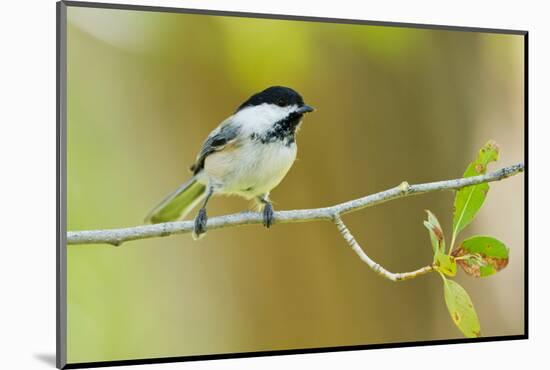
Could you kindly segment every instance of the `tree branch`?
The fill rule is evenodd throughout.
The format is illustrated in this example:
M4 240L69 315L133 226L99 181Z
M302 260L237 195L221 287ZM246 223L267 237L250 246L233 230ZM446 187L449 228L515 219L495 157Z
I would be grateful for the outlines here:
M394 282L415 278L435 270L435 266L431 265L426 266L412 272L400 273L393 273L387 270L383 267L375 262L364 252L351 233L337 214L334 219L334 222L345 240L352 249L359 257L364 262L376 273Z
M487 174L478 176L413 185L403 182L399 186L377 193L329 207L310 209L274 212L274 223L305 222L323 220L336 221L340 215L376 205L392 200L413 195L444 190L456 190L468 186L501 180L525 171L523 163L519 163ZM90 244L109 244L117 246L127 241L167 236L175 234L190 233L193 229L193 221L177 221L172 222L116 229L76 231L67 231L67 244L75 245ZM233 226L262 223L262 217L261 213L251 211L210 218L207 224L207 230ZM351 235L344 224L344 231Z

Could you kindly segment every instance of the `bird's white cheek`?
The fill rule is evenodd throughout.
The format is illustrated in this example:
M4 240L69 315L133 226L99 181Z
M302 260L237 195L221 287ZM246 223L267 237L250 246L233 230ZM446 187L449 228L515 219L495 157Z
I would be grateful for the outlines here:
M275 122L277 122L285 118L290 112L292 108L290 107L280 107L270 104L262 104L262 105L245 108L234 115L234 120L240 123L243 131L243 134L262 133L272 128Z

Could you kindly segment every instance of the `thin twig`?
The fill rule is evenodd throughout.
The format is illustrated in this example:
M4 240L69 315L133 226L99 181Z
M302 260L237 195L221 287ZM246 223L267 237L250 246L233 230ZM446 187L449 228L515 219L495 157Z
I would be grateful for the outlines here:
M403 182L399 186L377 193L329 207L310 209L274 212L274 223L305 222L323 220L333 221L336 215L341 215L396 199L414 195L443 190L456 190L468 186L489 182L497 181L507 178L523 171L524 167L523 162L487 174L478 176L413 185ZM145 225L125 228L101 230L69 231L67 235L67 244L109 244L117 246L127 241L167 236L175 234L190 233L193 229L193 221L177 221L150 225ZM207 229L209 230L233 226L262 223L262 214L251 211L210 218L207 224Z
M371 259L362 249L349 230L338 215L336 215L333 220L345 240L352 249L359 257L364 262L376 273L394 282L415 278L435 270L435 268L432 264L411 272L399 273L392 273Z

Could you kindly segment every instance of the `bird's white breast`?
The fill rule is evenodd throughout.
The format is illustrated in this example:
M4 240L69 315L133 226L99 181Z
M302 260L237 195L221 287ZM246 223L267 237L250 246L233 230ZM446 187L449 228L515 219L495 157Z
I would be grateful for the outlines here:
M217 184L217 192L222 193L239 195L249 199L268 193L281 182L291 167L296 157L297 149L295 143L286 146L281 142L262 144L252 141L248 141L238 148L213 154L206 159L205 168L205 174L212 183Z

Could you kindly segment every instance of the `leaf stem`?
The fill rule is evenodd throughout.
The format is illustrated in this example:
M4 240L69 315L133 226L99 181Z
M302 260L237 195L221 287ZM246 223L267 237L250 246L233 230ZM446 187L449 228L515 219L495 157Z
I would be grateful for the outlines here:
M454 242L455 244L457 234L455 229L453 232L451 242L449 248L448 255L451 255L452 251L454 247Z

